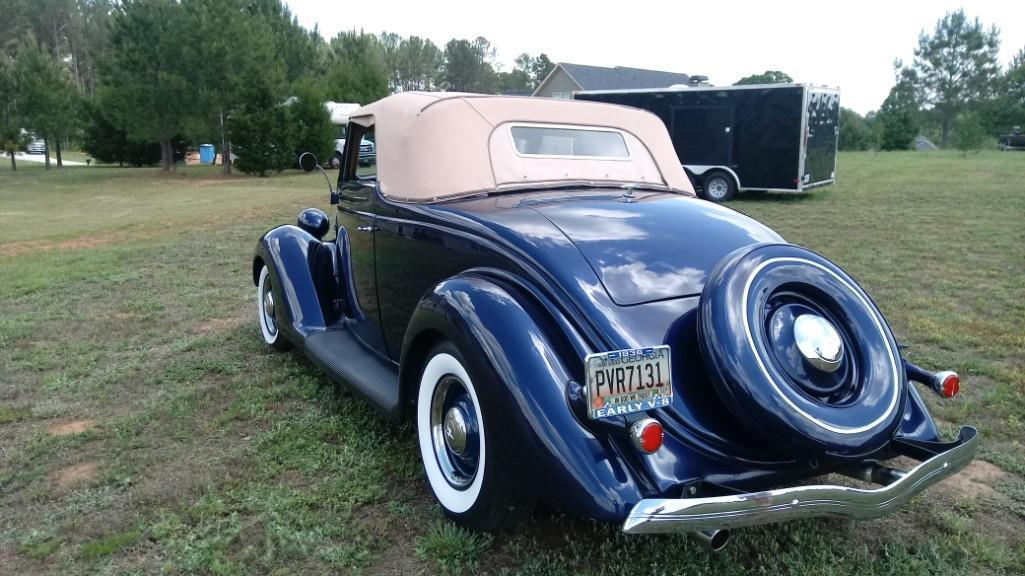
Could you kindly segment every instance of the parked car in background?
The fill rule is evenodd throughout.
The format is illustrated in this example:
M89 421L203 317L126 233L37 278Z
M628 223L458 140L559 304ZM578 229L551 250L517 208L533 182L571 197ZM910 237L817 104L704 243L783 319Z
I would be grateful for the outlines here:
M586 91L575 93L573 98L633 106L647 110L660 117L667 126L680 162L695 185L701 197L716 202L728 201L739 191L801 192L833 183L836 177L836 158L839 130L839 91L831 88L796 84L772 84L717 87L680 85L665 89Z
M974 457L979 435L966 425L953 440L943 440L913 380L946 399L957 394L960 379L951 371L931 373L908 362L882 314L862 288L837 265L738 212L697 199L662 120L643 110L594 102L405 91L352 112L336 190L329 190L336 220L315 207L301 211L296 224L276 227L259 238L252 264L259 332L272 349L299 348L331 378L350 386L389 417L414 421L427 485L447 516L474 530L501 530L523 519L538 501L573 514L620 523L626 533L688 532L718 550L733 528L820 516L873 518L893 511L924 489L964 468ZM831 472L879 485L873 488L803 482ZM370 165L362 166L363 150L350 144L372 138L378 152ZM918 462L905 471L881 463L899 455ZM317 160L305 154L303 168L315 169Z
M46 154L46 144L44 140L37 138L33 138L26 146L26 152L30 154Z
M348 128L348 116L361 108L356 102L340 102L328 101L323 103L331 117L331 123L335 125L338 131L334 139L334 151L328 163L333 169L341 165L341 157L345 150L345 133ZM360 143L361 164L367 165L374 152L374 143L364 138Z
M998 144L1001 150L1020 150L1025 149L1025 132L1022 132L1021 128L1016 126L1009 132L1001 135L998 140Z

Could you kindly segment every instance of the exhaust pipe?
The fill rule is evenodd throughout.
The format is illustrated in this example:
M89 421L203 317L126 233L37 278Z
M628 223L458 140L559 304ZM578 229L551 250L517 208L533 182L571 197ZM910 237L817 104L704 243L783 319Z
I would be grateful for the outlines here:
M723 549L729 541L730 534L730 530L716 530L692 532L687 533L696 540L700 542L714 552L717 552Z

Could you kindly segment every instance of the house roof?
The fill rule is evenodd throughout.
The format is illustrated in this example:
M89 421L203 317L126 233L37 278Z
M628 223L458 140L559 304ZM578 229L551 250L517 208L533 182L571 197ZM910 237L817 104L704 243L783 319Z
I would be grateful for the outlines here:
M610 90L648 88L663 88L678 84L685 84L689 83L690 78L687 74L645 69L625 67L607 67L559 62L558 66L565 70L583 90Z

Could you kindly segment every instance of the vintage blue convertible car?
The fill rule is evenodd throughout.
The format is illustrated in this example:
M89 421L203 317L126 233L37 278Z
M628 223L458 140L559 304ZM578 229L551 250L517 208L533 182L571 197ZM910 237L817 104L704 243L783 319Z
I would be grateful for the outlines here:
M351 114L348 143L374 140L377 158L366 167L356 146L347 145L331 204L338 205L334 223L318 208L301 211L297 224L277 227L259 239L253 264L260 329L268 346L299 348L332 378L352 387L390 417L414 419L427 483L448 517L475 530L499 530L523 518L539 501L570 513L621 523L626 533L690 532L719 549L733 528L815 516L876 517L892 511L925 488L965 467L977 451L977 430L965 426L954 441L941 441L913 380L947 398L957 394L959 379L953 372L931 373L908 363L880 311L852 278L832 262L736 212L696 198L660 119L640 110L597 103L457 94L400 93ZM830 472L855 478L846 485L809 485L808 479ZM920 462L908 471L881 463L900 455Z

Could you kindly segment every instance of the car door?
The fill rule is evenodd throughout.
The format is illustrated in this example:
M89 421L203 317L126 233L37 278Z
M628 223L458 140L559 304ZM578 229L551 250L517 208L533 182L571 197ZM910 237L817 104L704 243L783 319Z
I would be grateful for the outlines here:
M339 184L338 223L345 231L349 246L349 265L357 302L351 303L349 314L354 322L353 330L364 344L383 357L388 358L388 353L381 328L380 307L378 292L376 262L376 238L377 225L373 199L376 192L376 156L357 160L359 149L354 143L359 143L372 128L351 125Z

